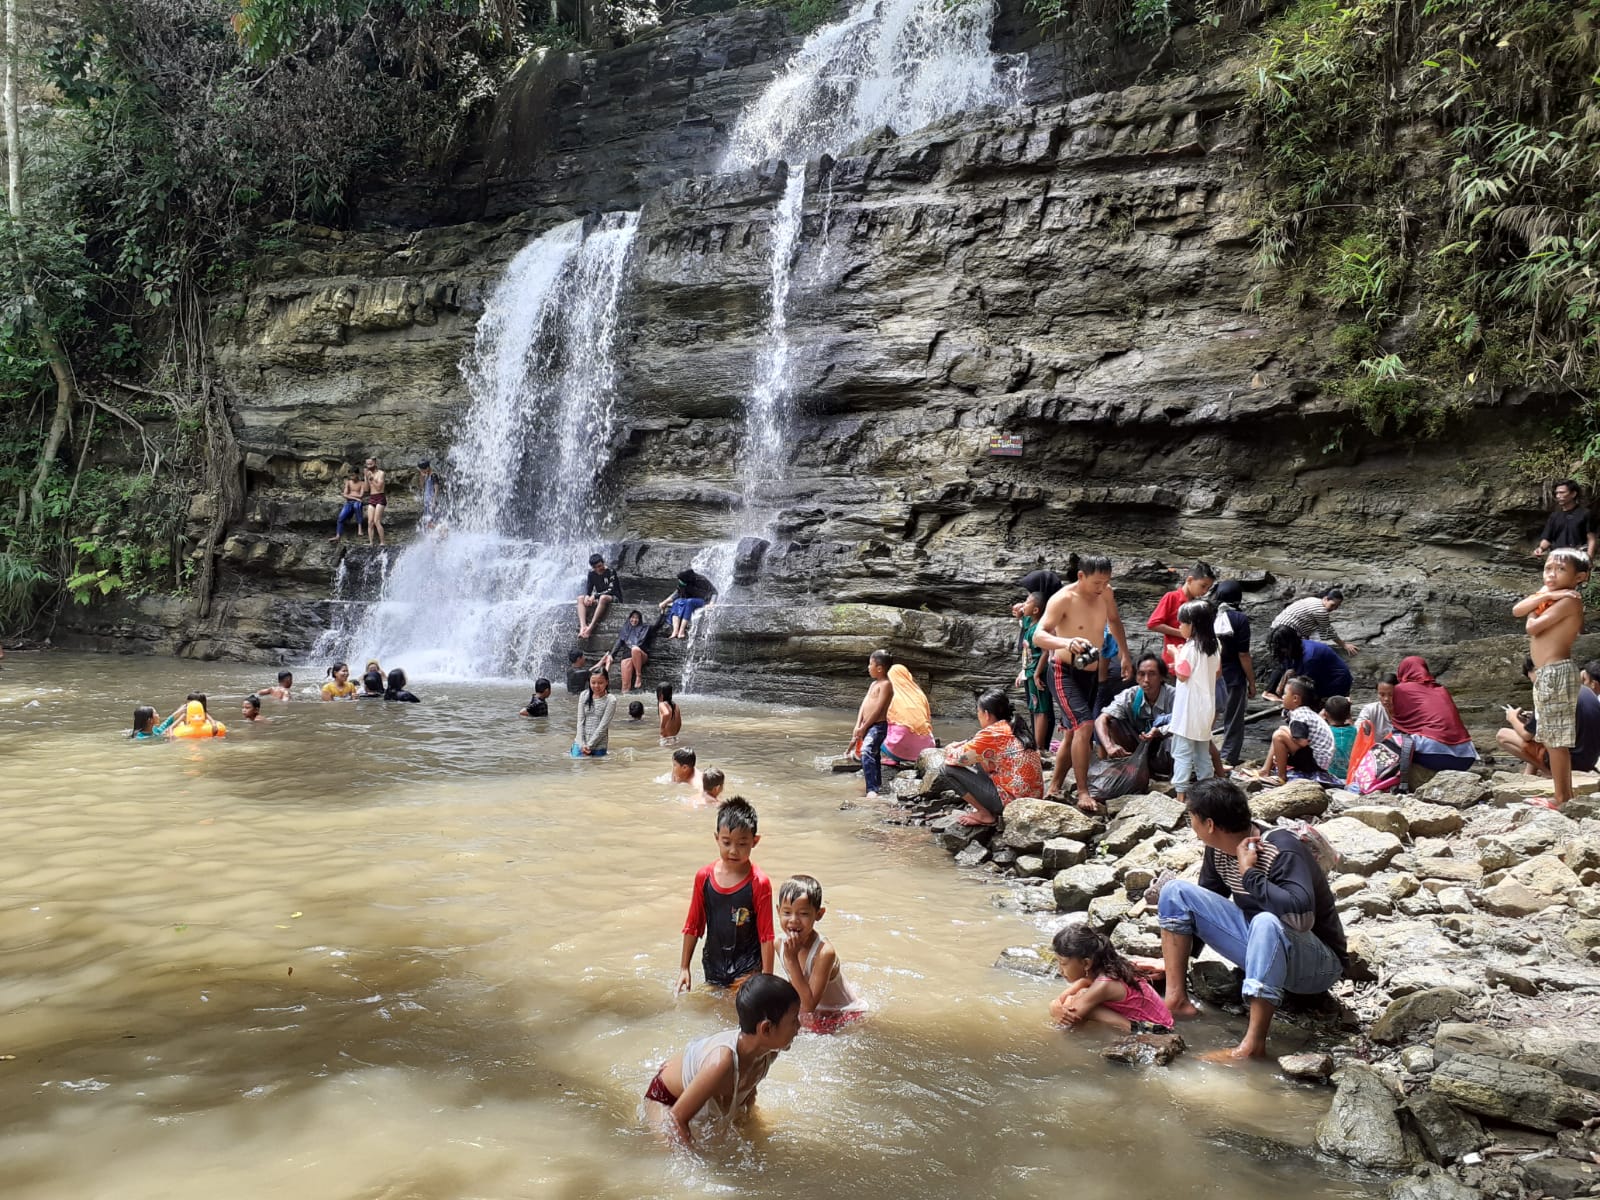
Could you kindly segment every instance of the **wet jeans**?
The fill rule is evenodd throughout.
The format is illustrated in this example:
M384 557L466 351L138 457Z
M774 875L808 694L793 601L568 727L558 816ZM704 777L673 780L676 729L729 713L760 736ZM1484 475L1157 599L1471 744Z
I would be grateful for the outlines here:
M1247 998L1259 996L1275 1005L1281 1004L1285 991L1311 995L1325 991L1342 976L1342 966L1336 954L1313 933L1292 931L1275 915L1263 912L1248 920L1234 901L1185 880L1169 882L1161 891L1158 908L1161 929L1200 938L1222 957L1244 969L1243 995Z
M880 792L882 787L882 768L880 756L880 750L888 730L887 720L871 726L862 737L861 754L862 769L867 792Z

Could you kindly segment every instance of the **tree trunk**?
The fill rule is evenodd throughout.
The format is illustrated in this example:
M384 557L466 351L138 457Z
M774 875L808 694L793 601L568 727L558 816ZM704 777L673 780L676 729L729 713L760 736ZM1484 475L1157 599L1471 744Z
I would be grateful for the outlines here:
M17 96L20 53L17 28L17 0L4 0L4 70L3 101L7 154L7 199L15 251L23 287L24 306L32 334L48 362L56 385L56 405L31 488L32 521L37 525L43 518L44 488L55 458L64 440L76 395L76 385L70 362L49 324L32 280L25 246L22 180L23 154Z

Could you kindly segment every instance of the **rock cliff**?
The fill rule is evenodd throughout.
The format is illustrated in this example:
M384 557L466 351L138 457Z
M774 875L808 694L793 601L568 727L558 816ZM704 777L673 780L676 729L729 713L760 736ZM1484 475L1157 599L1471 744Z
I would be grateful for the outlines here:
M1311 584L1344 583L1343 632L1369 649L1368 672L1407 650L1512 634L1508 600L1537 581L1524 553L1540 520L1538 491L1508 469L1508 447L1552 409L1549 397L1518 394L1461 416L1438 441L1375 439L1320 385L1336 320L1319 308L1245 308L1252 286L1253 142L1228 71L962 116L898 139L886 131L809 165L788 316L798 408L789 472L745 497L734 472L740 414L766 330L770 237L783 164L731 175L713 173L732 120L794 44L771 9L698 17L622 50L530 60L504 97L472 164L436 187L398 186L368 205L369 233L311 232L215 314L212 342L247 461L247 508L226 541L221 589L205 623L179 601L144 599L79 616L75 636L91 644L121 640L201 656L300 659L326 624L337 550L327 543L341 466L374 451L392 467L390 524L404 541L417 515L410 463L443 453L467 395L458 368L493 280L529 237L575 215L642 208L622 338L623 424L609 477L622 502L606 540L626 573L659 587L704 543L762 527L708 652L715 688L843 702L857 694L862 655L882 641L895 642L946 701L1005 674L1012 631L1002 615L1021 574L1083 548L1113 555L1125 620L1136 629L1181 566L1199 556L1241 580L1262 615ZM352 586L375 586L379 567L364 547L348 549ZM990 456L994 434L1020 435L1021 457ZM1492 669L1510 666L1513 642L1494 641ZM1439 168L1424 147L1411 169Z

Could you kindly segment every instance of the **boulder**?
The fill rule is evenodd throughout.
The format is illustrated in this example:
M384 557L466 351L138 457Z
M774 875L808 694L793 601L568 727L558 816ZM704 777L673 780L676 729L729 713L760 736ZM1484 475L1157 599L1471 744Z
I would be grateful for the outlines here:
M1507 877L1524 885L1534 892L1549 897L1564 896L1566 892L1579 885L1578 876L1555 854L1541 854L1511 869Z
M1563 1127L1575 1127L1600 1113L1600 1095L1567 1084L1555 1072L1531 1065L1483 1055L1466 1053L1453 1055L1436 1069L1427 1088L1459 1107L1486 1117L1552 1134Z
M1175 830L1185 823L1186 813L1184 805L1172 797L1152 793L1128 798L1116 814L1120 820L1136 817L1148 818L1158 829L1169 832Z
M1327 791L1320 785L1309 781L1292 781L1281 786L1270 788L1250 798L1249 803L1253 818L1262 824L1271 825L1281 818L1307 818L1321 815L1328 807Z
M1357 1062L1348 1062L1333 1076L1337 1087L1329 1112L1315 1127L1315 1145L1320 1152L1343 1158L1365 1167L1384 1170L1400 1170L1411 1166L1419 1157L1402 1129L1398 1118L1396 1097L1381 1075L1371 1067Z
M1041 855L1019 854L1013 866L1013 870L1016 875L1023 877L1038 877L1046 874L1046 869Z
M1011 971L1031 977L1047 979L1059 979L1057 960L1047 947L1035 947L1020 946L1004 948L994 964L995 968Z
M1138 958L1160 958L1162 951L1161 933L1159 926L1128 918L1120 922L1112 932L1111 939L1114 948L1125 957Z
M979 840L987 841L993 832L993 826L969 826L952 823L938 834L938 839L946 851L952 854L957 854Z
M1560 849L1560 855L1564 863L1572 870L1580 875L1586 871L1600 871L1600 839L1586 834L1569 839Z
M1369 875L1387 865L1402 850L1402 842L1395 835L1380 831L1349 816L1343 816L1321 824L1318 828L1340 855L1342 869L1353 874Z
M1216 1005L1232 1005L1240 1003L1242 996L1243 970L1225 962L1214 959L1196 959L1191 963L1188 975L1189 991L1194 998Z
M1341 874L1330 880L1330 888L1336 899L1345 899L1365 890L1367 886L1367 881L1365 877L1357 874Z
M1433 988L1411 993L1392 1000L1371 1028L1370 1036L1373 1041L1388 1044L1395 1044L1405 1040L1422 1028L1449 1017L1455 1011L1468 1003L1468 998L1458 991L1448 988Z
M1119 858L1158 831L1152 818L1139 814L1129 815L1120 815L1110 824L1101 840L1101 847L1104 852Z
M1343 809L1339 815L1360 821L1374 829L1402 838L1409 835L1409 822L1400 808L1392 806L1378 805L1360 805Z
M1065 837L1047 839L1043 844L1041 853L1046 871L1054 873L1082 863L1089 857L1090 848L1086 842Z
M1564 940L1581 954L1600 946L1600 920L1585 918L1573 922L1563 933Z
M989 858L989 848L983 842L973 841L954 855L954 861L958 866L966 868L974 868L984 863Z
M1460 811L1448 806L1427 803L1414 797L1402 797L1399 803L1400 810L1406 819L1411 837L1442 837L1457 833L1466 823Z
M1306 1052L1280 1056L1277 1060L1278 1067L1286 1075L1292 1078L1320 1081L1324 1080L1334 1072L1335 1064L1332 1055L1325 1052Z
M1461 771L1441 771L1417 791L1417 798L1426 803L1443 805L1457 809L1463 809L1489 801L1494 790L1490 783L1469 772Z
M1037 798L1019 798L1005 808L1002 827L997 839L999 845L1021 852L1039 852L1047 840L1066 837L1085 842L1099 827L1098 821L1071 805Z
M1065 912L1084 911L1095 898L1111 892L1115 885L1115 872L1110 865L1086 862L1058 872L1054 877L1052 884L1058 910Z
M1591 1189L1600 1182L1600 1168L1589 1162L1581 1162L1565 1157L1540 1157L1536 1155L1526 1159L1522 1166L1524 1177L1538 1192L1555 1200L1566 1200L1591 1194Z
M1435 1064L1434 1052L1431 1047L1423 1045L1408 1046L1401 1051L1400 1060L1403 1069L1412 1074L1424 1074L1432 1070Z
M1440 1095L1423 1089L1409 1097L1403 1105L1403 1112L1415 1130L1427 1155L1434 1161L1447 1164L1455 1161L1463 1155L1478 1150L1486 1141L1481 1124L1476 1118L1458 1108Z
M1473 907L1469 893L1465 889L1458 887L1445 887L1435 893L1441 911L1446 913L1463 914L1471 912Z
M1433 1042L1436 1058L1441 1062L1461 1053L1476 1054L1511 1059L1553 1071L1570 1085L1592 1091L1600 1091L1600 1040L1580 1036L1545 1025L1523 1025L1514 1030L1495 1029L1477 1024L1448 1022L1440 1025Z
M1115 891L1110 894L1099 896L1092 900L1087 907L1088 922L1101 932L1109 934L1128 913L1134 905L1123 891Z
M1486 910L1497 915L1511 917L1522 917L1534 915L1559 902L1558 898L1536 892L1517 880L1506 879L1481 893L1480 904Z

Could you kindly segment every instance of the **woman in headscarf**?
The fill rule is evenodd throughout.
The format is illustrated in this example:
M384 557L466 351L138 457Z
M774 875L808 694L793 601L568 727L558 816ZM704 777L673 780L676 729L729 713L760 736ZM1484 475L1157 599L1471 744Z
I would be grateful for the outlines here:
M1413 764L1428 770L1466 770L1477 764L1477 752L1449 691L1435 680L1425 660L1419 656L1410 656L1400 662L1393 694L1392 724L1395 730L1412 738L1414 743Z
M931 724L931 712L928 700L905 665L896 664L889 669L888 678L893 690L887 712L888 729L880 750L881 757L891 766L914 764L921 752L934 746Z

